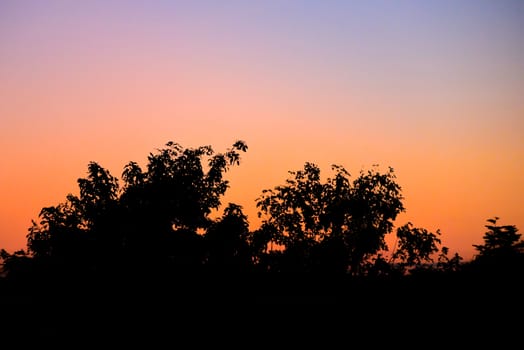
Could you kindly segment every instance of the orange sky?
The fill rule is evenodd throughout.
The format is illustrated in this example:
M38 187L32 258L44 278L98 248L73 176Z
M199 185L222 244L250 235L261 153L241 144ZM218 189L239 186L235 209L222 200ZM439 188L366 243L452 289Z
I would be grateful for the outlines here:
M482 243L486 219L499 215L501 224L514 224L524 231L523 181L524 169L524 3L519 1L356 2L332 1L315 3L296 1L210 2L66 1L5 1L0 6L0 247L10 251L25 248L27 229L42 207L61 203L69 192L77 193L76 178L85 177L88 161L96 161L117 176L130 159L145 165L148 153L172 140L188 148L209 144L220 152L240 138L250 146L240 166L227 173L232 185L224 200L242 204L253 228L258 224L254 202L262 190L282 184L289 170L299 170L306 161L316 163L327 177L332 163L343 165L354 177L374 164L393 167L405 198L406 212L397 219L399 225L409 221L430 231L441 230L443 244L467 259L475 253L472 245Z

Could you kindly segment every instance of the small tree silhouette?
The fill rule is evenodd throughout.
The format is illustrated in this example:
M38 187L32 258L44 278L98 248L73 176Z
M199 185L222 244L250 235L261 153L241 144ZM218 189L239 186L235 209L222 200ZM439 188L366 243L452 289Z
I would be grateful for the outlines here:
M396 182L392 167L382 175L375 166L367 172L362 171L357 179L351 182L347 171L341 166L332 166L335 176L322 183L320 179L320 169L314 163L305 163L303 170L288 172L293 176L287 180L285 185L278 186L271 190L264 190L257 201L259 216L266 215L264 224L277 230L270 239L285 248L282 254L283 264L296 271L310 271L326 263L335 270L350 272L355 275L361 274L360 269L369 258L387 247L384 236L392 231L394 218L404 210L400 186ZM336 262L340 265L337 269L332 265Z
M484 226L488 229L483 236L484 244L472 245L478 252L472 263L472 267L487 272L508 273L512 274L517 272L521 273L524 272L524 242L521 238L521 235L515 225L498 225L499 216L487 220L488 224Z
M396 234L398 247L392 255L392 259L402 271L415 269L416 268L424 268L426 264L430 265L428 268L433 268L431 265L435 262L434 257L437 252L439 252L439 247L441 243L441 239L439 237L441 234L439 230L434 233L423 228L413 227L413 223L409 222L408 223L398 228Z
M249 230L249 225L246 217L242 211L242 207L233 203L229 203L229 205L225 208L223 216L209 227L204 236L208 249L208 253L206 261L206 265L214 271L227 273L236 272L248 272L252 264L251 252L248 240Z

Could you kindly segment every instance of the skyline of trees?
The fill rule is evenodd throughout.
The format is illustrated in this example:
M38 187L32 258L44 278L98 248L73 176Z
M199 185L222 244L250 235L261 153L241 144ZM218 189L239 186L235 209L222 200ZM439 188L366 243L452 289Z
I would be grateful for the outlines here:
M79 195L67 194L65 202L42 208L38 222L33 220L27 235L27 250L10 253L2 249L1 259L7 272L15 270L22 260L50 273L101 274L116 270L130 272L131 268L142 273L157 271L287 272L345 274L356 277L371 276L401 276L427 270L445 272L459 271L466 263L458 253L450 254L449 248L442 245L440 230L431 232L410 222L396 225L396 216L405 210L401 188L391 167L382 172L377 164L367 170L362 170L354 180L342 165L331 165L332 176L321 182L321 168L307 161L302 169L289 171L285 183L263 191L255 201L262 224L252 231L239 203L222 204L222 198L230 185L224 174L232 167L240 165L241 155L249 149L245 141L237 141L223 152L217 153L210 145L184 149L180 144L170 141L164 147L149 154L145 170L132 160L124 167L120 180L96 162L88 162L86 178L78 178ZM522 259L524 243L514 225L498 225L496 217L487 221L484 243L473 246L479 252L474 258L475 266L504 261L518 265ZM385 237L395 233L395 244L393 250L388 246ZM221 210L222 216L212 219L211 212Z
M187 148L172 142L149 154L147 167L142 168L132 161L125 166L120 180L96 162L88 162L87 176L78 179L79 195L68 194L63 202L43 208L27 233L27 249L11 253L1 248L0 301L3 313L0 319L1 339L34 340L39 344L90 340L97 344L106 344L109 337L121 345L124 340L134 344L137 335L148 342L161 336L168 343L179 336L180 328L204 335L222 328L225 336L241 336L246 330L264 337L285 332L296 340L295 326L301 325L306 340L322 326L331 335L336 326L344 325L344 341L351 342L355 335L345 336L348 329L356 330L369 342L369 331L388 332L403 344L412 340L419 347L421 334L428 339L443 340L443 329L454 336L468 328L488 330L478 337L484 345L487 332L497 343L512 340L520 328L514 320L521 313L522 279L524 275L524 242L515 225L499 225L497 216L488 220L482 243L474 246L478 253L472 261L465 261L442 244L440 231L431 232L410 222L396 224L397 215L404 210L402 191L392 168L382 171L377 167L362 171L353 179L343 166L333 165L332 176L322 181L321 168L308 161L302 169L291 171L284 183L263 191L256 201L262 224L252 231L241 204L221 202L229 186L225 174L231 167L240 165L241 155L248 150L246 142L238 141L223 152L216 153L211 146ZM386 235L396 235L394 247L388 247ZM216 209L222 213L217 218L210 214ZM259 329L261 320L268 327Z

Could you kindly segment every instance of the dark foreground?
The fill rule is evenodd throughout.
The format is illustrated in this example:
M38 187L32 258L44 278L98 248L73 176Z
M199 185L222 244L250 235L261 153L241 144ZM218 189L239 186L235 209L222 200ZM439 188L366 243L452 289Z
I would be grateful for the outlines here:
M400 346L412 348L436 348L494 346L498 349L510 348L510 344L522 344L524 332L524 294L520 279L457 276L445 279L440 278L394 281L356 281L338 277L277 275L271 276L184 277L169 283L159 277L137 281L112 279L64 283L39 282L19 284L3 283L1 291L0 344L49 346L122 348L142 344L148 348L199 348L210 345L247 348L317 346L321 348L347 348L389 346Z

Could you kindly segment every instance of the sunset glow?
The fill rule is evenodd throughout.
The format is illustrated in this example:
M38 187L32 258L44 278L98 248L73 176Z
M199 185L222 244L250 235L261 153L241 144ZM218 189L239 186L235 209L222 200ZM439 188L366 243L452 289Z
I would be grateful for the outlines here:
M408 221L432 231L441 230L442 244L468 260L475 253L472 245L481 243L487 219L498 215L501 224L512 224L524 231L524 39L524 1L244 1L6 1L0 2L0 247L10 251L25 249L27 229L43 207L62 203L68 193L78 193L77 179L85 176L89 161L95 161L118 177L129 160L145 165L148 154L171 140L189 148L209 144L219 153L240 138L249 146L239 165L226 174L231 186L222 202L242 205L253 230L259 223L255 202L261 191L284 183L289 171L300 169L306 161L317 164L328 178L331 164L343 165L353 177L374 164L393 168L402 189L406 211L396 221L400 226Z

